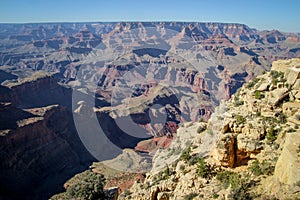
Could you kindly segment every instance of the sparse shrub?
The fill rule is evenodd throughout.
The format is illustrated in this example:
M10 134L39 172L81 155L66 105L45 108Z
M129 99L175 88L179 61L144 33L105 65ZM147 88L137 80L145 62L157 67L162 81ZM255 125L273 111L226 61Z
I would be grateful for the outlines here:
M260 168L259 164L260 164L258 160L255 160L249 168L249 169L254 175L258 176L262 174L261 168Z
M285 83L285 87L288 88L289 88L290 85L287 83Z
M284 73L283 72L273 71L273 69L270 73L270 74L272 78L272 83L273 85L277 85L278 81L283 82L287 81L286 80L284 77ZM279 78L281 79L278 79Z
M187 161L190 159L191 146L189 145L182 153L180 157L180 160Z
M256 112L255 115L256 117L260 117L261 116L261 112Z
M261 163L257 160L255 160L249 168L249 169L254 175L258 176L263 174L266 175L272 175L274 172L275 167L276 166L272 165L271 161L267 161L265 160Z
M195 193L191 193L189 194L185 196L184 195L184 200L192 200L198 195Z
M272 79L272 83L273 85L277 85L278 81L278 79Z
M212 195L213 199L216 199L220 196L216 193L215 193Z
M102 174L98 174L91 172L87 172L87 175L79 183L72 185L71 186L67 188L66 193L67 197L71 199L78 199L76 198L83 199L91 200L100 199L105 199L105 195L103 189L103 187L105 183L105 179L103 175Z
M212 134L214 134L212 129L210 127L208 130L207 128L207 133L212 136L214 135Z
M284 73L282 72L280 72L272 70L270 73L271 77L276 79L280 77L280 78L284 78Z
M277 138L277 132L274 128L273 125L270 129L269 131L268 129L266 136L267 140L272 141L270 142L274 142Z
M225 189L226 189L231 185L235 185L236 180L238 176L238 174L233 172L227 171L223 171L218 173L217 172L216 179L220 181Z
M299 121L300 121L300 115L298 114L294 117Z
M246 122L246 120L243 116L239 115L237 115L235 116L236 122L238 125L239 125Z
M263 72L262 70L262 75L266 74L266 73L265 69Z
M264 97L263 93L262 95L260 91L256 90L254 94L254 96L255 98L260 100L261 99Z
M180 168L178 168L182 171L184 171L185 170L185 166L184 165L180 165Z
M123 192L125 196L130 196L131 194L131 192L127 189L125 189L124 192Z
M275 167L271 162L272 161L263 161L260 165L261 170L263 174L268 175L272 175L274 173Z
M205 158L200 157L199 159L198 157L197 168L197 172L198 176L202 177L203 178L207 176L208 174L208 168L205 160L203 159Z
M250 81L246 86L247 89L249 89L253 87L254 87L255 83L256 82Z
M238 96L235 96L234 99L234 106L236 107L240 106L244 104L244 101L239 99Z
M291 133L295 131L293 128L289 128L287 131L287 133Z
M223 185L224 189L225 188L231 187L231 190L229 196L230 199L241 200L251 199L251 197L249 193L249 188L250 188L252 183L253 183L249 178L249 176L243 177L242 178L240 174L228 171L222 171L224 172L219 172L216 177Z
M169 170L171 169L169 167L167 164L164 170L162 179L164 180L169 178L168 177L173 173Z

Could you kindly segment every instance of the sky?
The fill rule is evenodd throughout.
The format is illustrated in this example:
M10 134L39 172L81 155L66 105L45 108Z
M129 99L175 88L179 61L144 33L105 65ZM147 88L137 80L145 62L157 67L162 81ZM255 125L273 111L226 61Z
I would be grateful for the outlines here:
M91 22L124 21L167 21L220 22L241 23L260 30L271 30L276 29L285 32L300 32L300 0L205 0L0 0L0 23L21 23L44 22Z

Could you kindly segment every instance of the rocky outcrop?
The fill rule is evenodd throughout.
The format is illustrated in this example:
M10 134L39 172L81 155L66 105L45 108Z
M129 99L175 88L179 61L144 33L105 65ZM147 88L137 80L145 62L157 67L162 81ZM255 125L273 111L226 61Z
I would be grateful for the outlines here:
M299 133L290 133L286 135L286 136L281 154L279 157L275 167L274 176L276 178L278 178L281 183L290 185L295 184L299 181L300 174L299 167L300 169L299 162L299 153L300 137Z
M0 166L1 170L0 177L2 190L1 195L8 198L46 198L50 194L45 191L59 191L59 184L63 183L65 180L86 167L94 159L85 149L77 135L70 112L62 107L56 105L45 107L33 108L25 110L21 110L13 107L5 107L6 111L11 113L9 118L1 116L2 122L6 124L6 128L2 126L0 142L1 150L0 156L2 161ZM48 189L44 188L47 184ZM8 127L9 123L13 125Z
M203 128L205 123L186 123L178 129L176 137L167 149L157 151L153 159L153 169L147 174L144 183L135 183L129 193L120 195L120 199L147 199L180 199L193 198L210 199L214 198L219 199L229 199L244 198L248 199L273 198L284 199L288 198L295 199L299 198L299 165L299 126L294 117L299 111L299 102L294 95L299 91L294 89L296 82L292 85L287 84L283 87L287 89L285 93L281 93L282 96L287 95L275 104L269 101L270 94L279 92L286 81L295 75L288 73L281 73L272 69L271 72L257 77L245 85L227 102L223 102L215 110L207 124L207 129ZM282 61L282 65L286 63L300 63L299 58L287 61ZM293 70L293 66L282 66L281 69L285 67L289 70ZM268 83L269 87L261 86ZM280 60L276 64L280 66ZM178 154L177 149L181 149Z
M71 93L70 89L65 88L58 84L53 76L39 76L38 75L14 82L8 83L7 87L1 86L0 101L0 147L1 151L0 155L1 161L0 172L1 198L8 199L17 199L22 198L27 199L46 199L53 193L61 191L61 187L64 182L75 174L88 167L91 162L95 160L85 148L76 132L71 111Z

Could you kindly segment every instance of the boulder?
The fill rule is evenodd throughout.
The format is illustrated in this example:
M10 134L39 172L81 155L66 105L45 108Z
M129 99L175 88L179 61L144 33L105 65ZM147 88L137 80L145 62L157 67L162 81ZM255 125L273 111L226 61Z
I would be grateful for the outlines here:
M290 184L288 185L294 184L300 181L300 165L299 158L300 154L299 150L300 144L300 134L299 132L295 133L287 133L285 141L282 152L276 164L275 169L274 176L279 179L280 182L286 184Z

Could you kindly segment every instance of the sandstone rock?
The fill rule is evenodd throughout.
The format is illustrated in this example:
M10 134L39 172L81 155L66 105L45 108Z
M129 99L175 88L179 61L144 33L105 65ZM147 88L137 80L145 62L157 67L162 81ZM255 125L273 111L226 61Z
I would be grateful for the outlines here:
M300 79L297 79L295 83L292 88L294 90L299 91L300 89Z
M270 104L276 105L282 100L289 95L288 90L287 88L281 88L279 89L273 90L268 97L269 98L267 98Z
M259 139L256 139L250 136L250 137L243 134L239 134L237 137L237 146L238 150L239 150L251 153L252 152L254 152L258 150L260 146L259 143Z
M280 180L281 183L288 184L294 184L300 181L300 164L299 160L300 152L299 154L300 140L300 136L299 132L295 133L287 133L285 140L285 143L284 143L282 152L276 164L274 175L276 177Z
M213 156L222 166L233 167L235 163L235 138L232 133L228 133L221 135L220 138L217 143L217 147L214 149L213 150L212 154Z
M300 110L300 103L296 102L287 102L282 105L283 113L284 114L289 117L290 116L294 115L296 112Z
M263 83L259 86L260 87L255 90L262 92L263 91L269 90L268 89L268 88L270 84L268 83Z

